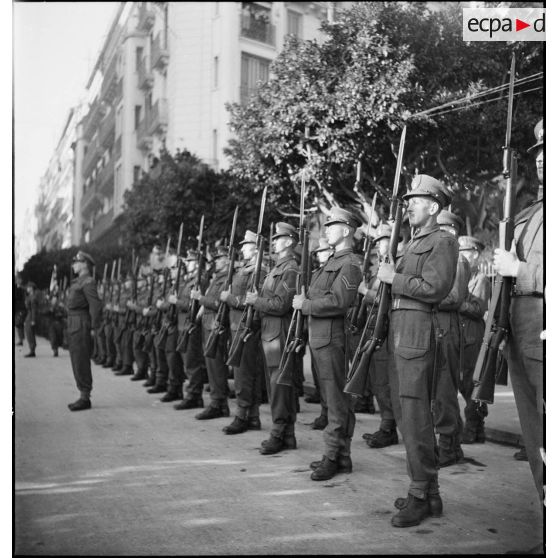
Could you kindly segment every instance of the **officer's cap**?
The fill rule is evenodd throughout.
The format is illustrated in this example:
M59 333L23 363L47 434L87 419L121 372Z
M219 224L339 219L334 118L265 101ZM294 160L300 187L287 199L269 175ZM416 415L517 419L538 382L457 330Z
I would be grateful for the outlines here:
M313 252L316 253L322 251L328 250L332 250L332 248L329 244L326 238L321 237L320 236L318 245L314 248Z
M218 246L216 249L215 253L213 255L214 259L220 258L223 257L228 257L228 250L226 246Z
M296 228L291 224L283 222L278 222L275 226L276 231L271 238L274 240L280 237L285 236L290 237L294 239L298 239L298 233Z
M184 260L185 262L192 261L197 261L198 257L197 251L193 250L194 249L190 249L187 251L187 255L185 259Z
M251 243L257 243L257 234L249 230L248 229L245 233L245 237L244 238L240 243L240 245Z
M437 223L440 225L453 226L458 232L464 225L463 220L457 215L447 210L442 210L437 217Z
M483 243L475 237L471 236L459 236L458 239L459 246L459 250L472 250L474 249L480 252L484 250L485 247Z
M408 199L412 197L421 196L431 197L443 207L447 206L451 201L451 192L440 182L436 179L428 175L422 174L414 176L411 186L411 191L403 196L404 199Z
M537 143L529 148L526 152L531 152L536 149L544 145L544 119L541 119L536 125L534 129L534 133Z
M361 218L349 211L338 207L334 207L331 209L330 216L323 226L328 226L340 223L351 227L356 229L362 225Z
M88 263L92 266L96 264L94 260L90 255L85 252L80 250L77 253L74 257L72 261L75 262L84 262Z

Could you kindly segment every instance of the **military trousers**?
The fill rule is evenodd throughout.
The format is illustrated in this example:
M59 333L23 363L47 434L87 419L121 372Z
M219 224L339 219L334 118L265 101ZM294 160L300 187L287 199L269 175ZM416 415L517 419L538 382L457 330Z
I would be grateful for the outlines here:
M203 354L202 337L202 326L196 326L189 334L186 350L182 355L185 376L188 380L188 384L186 390L187 397L197 399L202 396L204 383L207 382L207 373L205 359Z
M125 367L132 367L134 359L133 346L133 334L134 332L132 324L127 324L124 328L122 332L121 340L121 344L122 362Z
M114 341L114 325L109 321L104 325L106 348L107 364L112 366L116 361L116 349Z
M325 447L324 455L334 461L339 456L351 456L351 442L355 426L354 398L350 395L343 392L346 376L345 347L344 340L333 337L328 345L319 348L311 347L312 354L319 376L320 387L324 395L327 408L328 424L323 432Z
M63 325L61 320L51 319L49 326L49 339L52 351L54 351L61 347L63 342Z
M255 417L259 417L259 409L262 398L262 385L264 370L264 361L259 334L252 334L244 344L240 364L239 366L233 368L234 376L234 385L236 397L237 409L236 413L239 418ZM236 331L231 329L231 338L234 339Z
M317 367L315 363L314 357L312 351L310 351L311 361L311 370L314 381L316 387L316 391L320 399L321 411L320 415L327 417L328 414L327 409L327 404L325 399L325 395L324 391L320 385L320 381Z
M78 389L82 397L88 399L92 390L92 383L91 364L90 359L92 350L91 327L90 317L88 312L73 312L68 315L68 339L70 358L75 381Z
M107 357L106 348L106 340L105 336L104 325L99 326L96 332L97 344L97 357L100 361L105 362Z
M122 364L123 360L122 359L122 341L123 327L120 322L123 319L119 316L116 323L113 328L113 337L116 355L115 356L116 364Z
M185 380L185 376L183 368L183 362L181 354L177 350L177 346L178 330L175 324L168 327L164 350L165 354L165 358L167 365L168 389L179 389L181 390Z
M388 354L388 344L386 340L381 347L373 354L369 371L369 384L372 392L375 396L378 403L381 419L380 428L386 431L393 430L396 424L391 398L389 366L394 366L393 357Z
M543 326L543 299L530 296L512 297L510 317L511 329L506 348L509 375L511 380L526 451L533 478L541 501L544 499L544 482L545 469L540 449L544 447L544 390L543 343L540 336Z
M25 319L24 326L25 332L25 336L27 340L30 352L34 352L36 348L36 340L35 333L36 325L31 325L31 319L29 314Z
M210 406L220 408L227 402L229 393L228 380L228 367L226 363L227 356L226 351L226 335L223 334L217 346L215 357L211 358L205 357L205 362L210 390L210 397L211 401ZM212 330L204 327L202 329L202 342L204 347L207 342Z
M430 313L413 310L391 310L389 335L394 348L394 361L397 374L401 419L397 416L399 411L394 408L397 424L402 434L406 450L407 472L410 478L409 493L418 498L424 499L429 494L439 494L435 432L430 405L431 388L435 349L433 325L433 319Z
M148 369L149 361L149 357L148 353L143 349L145 341L144 333L141 328L137 327L134 331L132 340L134 360L136 361L138 373L146 373Z
M296 420L296 403L298 395L298 389L296 377L296 363L292 361L291 379L292 377L292 385L288 386L277 383L280 370L279 365L284 346L284 340L280 336L271 341L262 340L262 348L265 358L266 365L265 372L268 377L270 389L269 400L272 419L272 424L271 435L281 439L287 434L293 434Z
M440 325L444 332L442 357L437 377L435 412L435 431L441 435L451 437L456 443L460 443L462 432L462 423L458 399L459 379L460 375L459 364L460 326L457 311L446 312L438 311L438 317Z

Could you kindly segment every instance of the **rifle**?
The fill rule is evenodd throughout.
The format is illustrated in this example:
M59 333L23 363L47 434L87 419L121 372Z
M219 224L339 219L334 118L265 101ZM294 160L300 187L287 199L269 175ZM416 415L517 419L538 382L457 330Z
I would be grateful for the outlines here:
M509 330L509 312L512 287L512 278L497 274L493 290L482 343L473 374L474 391L471 398L480 403L493 403L495 387L503 367L497 365L500 345L506 340ZM517 165L517 158L515 150L511 148L511 136L513 109L513 101L515 74L515 52L511 60L506 135L503 150L503 175L506 180L506 185L503 212L503 217L499 225L499 247L507 251L511 249L513 238L513 200L515 196L514 185L516 179Z
M114 279L115 272L116 262L114 259L112 263L111 272L109 290L109 299L111 306L113 301ZM111 319L112 313L111 315L111 310L106 310L105 308L104 313L105 311L105 319L106 323L109 323Z
M220 301L212 328L204 349L204 356L211 358L215 358L219 342L226 330L228 314L228 306L225 302ZM234 244L234 240L236 232L238 213L239 208L236 206L234 214L230 237L229 241L228 254L229 261L227 273L227 277L224 290L229 291L231 286L234 270L235 249Z
M157 331L157 333L154 339L154 343L157 348L164 350L166 342L168 330L168 323L163 323L163 311L158 307L154 322L154 326ZM163 288L161 298L165 300L168 283L168 279L170 274L170 267L168 267L168 263L170 248L170 243L171 239L169 234L165 254L165 267L163 273Z
M118 310L113 312L114 322L115 327L114 340L116 344L120 341L125 325L120 317L119 318L121 299L122 286L121 271L121 267L122 259L118 257L117 274L117 300L116 305L118 308Z
M176 278L174 284L174 293L177 297L179 293L180 284L180 280L182 261L180 255L183 233L183 223L181 223L179 231L178 241L177 248L177 273ZM169 310L169 322L174 324L177 314L177 308L176 304L172 304Z
M363 331L353 358L350 365L344 392L359 396L364 394L370 366L373 353L380 348L386 338L389 322L389 310L391 302L391 285L381 282L373 305L369 311ZM390 209L390 218L394 224L391 232L388 255L385 261L395 262L403 213L403 201L399 194L399 187L406 133L406 126L404 126L401 136Z
M235 367L240 366L244 345L253 334L254 307L251 305L246 305L238 328L228 353L227 365ZM265 186L262 194L257 232L257 252L254 272L253 272L251 284L249 290L256 293L259 286L263 256L264 241L262 231L267 192L267 186Z
M55 263L53 266L49 288L49 295L51 296L55 294L56 294L57 288L57 266Z
M132 302L135 304L137 301L137 277L139 270L139 256L137 257L134 256L134 251L132 251ZM135 311L133 311L127 306L124 322L124 324L128 324L131 315L135 318ZM135 323L135 319L131 322L133 326Z
M364 257L362 267L363 278L366 282L368 278L370 267L370 256L373 243L371 236L371 228L376 204L377 192L374 194L370 216L368 223L364 247ZM357 292L357 300L350 313L350 329L352 333L358 332L362 326L366 308L363 302L364 296Z
M279 373L277 379L277 384L289 386L294 386L293 376L294 370L294 361L295 357L304 347L304 316L299 308L293 312L290 323L284 348L279 365ZM296 292L297 295L306 293L308 288L309 280L308 266L309 256L309 233L307 225L304 220L304 212L306 188L305 177L303 173L301 180L301 194L299 218L299 244L301 247L301 272L298 278Z
M108 262L105 262L104 266L102 283L103 289L103 296L102 300L103 308L104 308L106 302L107 278L108 266Z

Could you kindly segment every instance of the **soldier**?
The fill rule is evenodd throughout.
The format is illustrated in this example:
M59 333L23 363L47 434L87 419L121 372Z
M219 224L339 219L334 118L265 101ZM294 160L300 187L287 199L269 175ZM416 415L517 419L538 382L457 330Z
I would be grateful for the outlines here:
M334 255L313 275L307 295L295 295L293 302L293 309L301 309L303 314L308 316L309 344L319 376L320 386L324 393L328 411L328 424L324 431L325 452L321 461L312 462L310 466L313 470L311 479L317 481L330 479L338 473L350 473L352 469L350 450L352 436L354 431L355 419L351 396L343 392L346 377L348 342L345 324L345 318L356 297L358 286L363 278L359 259L352 251L354 231L362 224L359 218L350 212L334 206L329 218L324 225L328 242L335 251Z
M544 306L543 227L544 171L544 126L542 118L535 127L535 135L537 142L528 150L535 153L539 188L537 200L514 217L515 251L495 250L494 263L496 272L505 277L512 277L514 283L510 311L510 330L506 348L506 355L528 460L540 499L544 502L544 462L542 456L544 449L544 389L543 344L540 333L544 330L543 312Z
M439 467L446 467L459 462L464 458L461 447L461 437L463 428L458 400L458 393L460 378L463 373L462 368L463 360L460 356L463 350L460 322L458 310L467 295L471 272L468 261L461 253L459 255L454 283L449 294L438 306L438 317L441 328L444 332L443 348L445 352L439 371L436 392L437 396L436 407L435 429L439 436ZM448 232L457 238L464 223L458 216L446 210L442 210L437 218L441 230Z
M105 364L107 358L106 349L106 341L104 329L105 321L104 314L106 313L103 311L100 324L95 333L96 345L97 352L93 360L96 364L101 365ZM99 283L97 288L99 299L104 302L105 299L107 286L105 281Z
M123 367L122 342L122 335L124 327L124 320L125 310L122 304L122 293L123 287L121 277L118 275L115 292L113 298L112 314L113 324L112 340L115 348L115 362L112 368L111 368L113 372L121 371Z
M233 422L222 430L229 435L239 434L249 430L261 430L261 424L259 413L259 408L261 403L263 368L264 364L259 334L252 334L244 344L240 365L234 368L234 383L237 407ZM230 311L230 323L231 339L234 339L240 325L245 304L245 297L253 279L257 254L257 234L247 229L244 240L240 242L242 255L245 263L235 272L230 290L225 290L220 293L220 299L228 304ZM254 324L256 329L258 324Z
M484 419L488 415L487 404L473 402L471 398L473 390L473 374L476 362L481 346L485 329L484 318L490 296L490 281L484 274L479 271L479 256L485 246L476 238L471 236L460 236L458 240L460 253L468 260L471 271L471 277L469 281L467 297L462 303L459 309L462 343L462 352L459 357L463 364L459 387L460 392L466 403L464 414L466 420L462 436L462 443L468 444L485 442Z
M206 420L223 417L228 417L230 413L228 402L229 389L228 385L227 348L228 334L222 333L217 344L216 353L212 359L205 355L205 361L210 389L210 405L194 417L199 420ZM219 293L224 290L227 278L227 268L229 264L228 253L224 247L218 247L215 257L215 270L204 296L200 290L193 289L190 294L192 298L199 301L203 309L201 329L202 333L202 345L205 347L213 328L216 315L220 302Z
M207 374L202 344L202 328L197 323L199 317L190 315L192 310L198 313L191 302L191 292L196 286L198 277L198 255L196 251L190 249L185 260L187 274L177 304L179 315L179 330L188 330L182 336L187 335L187 342L184 351L184 342L179 348L182 357L184 377L188 379L188 384L185 391L183 401L173 407L177 410L181 410L197 408L203 408L204 403L202 397L204 384L207 380ZM203 272L199 292L204 291L206 278Z
M25 334L29 348L29 353L23 356L27 358L31 357L35 357L36 342L35 333L38 323L39 306L35 283L31 281L27 283L25 304L26 308L26 316L24 324Z
M328 423L327 406L325 399L324 391L320 387L319 377L312 353L311 354L311 369L316 391L317 399L321 406L321 410L320 414L311 424L311 428L317 430L324 430ZM334 249L329 244L326 238L319 238L319 242L314 252L318 261L319 267L322 267L334 253ZM317 272L315 269L313 273Z
M60 300L58 292L54 292L49 299L46 314L50 317L48 330L49 338L54 358L59 356L58 350L63 344L63 323L65 316L65 310Z
M67 298L69 349L73 372L77 387L80 393L80 398L75 402L68 405L70 411L79 411L91 408L90 394L92 389L92 381L90 357L91 353L91 334L98 325L100 320L101 302L98 296L94 279L90 276L94 261L90 255L82 251L78 251L72 262L72 271L79 276L72 281Z
M135 312L130 309L128 304L133 302L133 282L135 279L132 272L128 272L125 279L123 291L121 299L121 308L119 314L121 322L120 335L120 351L122 358L122 367L115 372L115 376L134 375L133 364L134 359L133 344L133 338L135 326Z
M296 449L295 431L297 392L295 380L294 362L291 372L292 386L277 384L280 360L284 349L292 314L292 300L295 293L298 270L294 249L298 236L296 228L288 223L279 222L275 226L276 230L272 238L274 252L277 256L276 263L265 279L259 294L254 292L248 292L246 296L246 304L252 304L261 317L261 338L270 389L269 397L273 424L269 439L263 442L259 453L264 455L277 453L285 449Z
M362 435L368 446L375 449L387 447L399 443L393 406L399 407L397 378L395 368L393 353L388 350L388 343L384 342L380 348L373 353L369 374L369 382L378 402L381 418L380 429L372 434L366 433ZM380 224L374 237L378 256L378 262L383 260L388 254L392 227L388 224ZM370 288L364 281L359 287L358 292L365 296L363 302L368 305L373 305L378 289ZM371 272L372 278L369 284L376 283L377 268Z
M104 311L104 336L106 345L105 348L106 358L102 368L111 368L115 365L116 359L116 347L114 341L114 330L113 305L115 294L114 292L115 288L113 283L111 286L110 295L107 299Z
M26 315L26 306L25 304L26 292L22 284L22 280L21 276L18 272L16 275L16 283L14 289L14 325L17 331L18 339L17 346L23 346L24 334L24 326Z
M392 526L409 527L418 524L429 515L438 516L442 513L442 503L439 493L435 437L431 407L432 391L435 387L441 334L435 308L450 292L456 273L458 257L458 240L449 233L440 230L436 215L452 200L449 191L437 180L427 175L416 175L413 180L413 190L403 197L408 200L408 221L415 231L398 264L381 262L378 272L378 280L391 284L392 300L388 340L392 344L399 385L401 416L395 417L404 439L407 461L407 470L411 480L407 498L398 498L394 505L400 510L392 518Z

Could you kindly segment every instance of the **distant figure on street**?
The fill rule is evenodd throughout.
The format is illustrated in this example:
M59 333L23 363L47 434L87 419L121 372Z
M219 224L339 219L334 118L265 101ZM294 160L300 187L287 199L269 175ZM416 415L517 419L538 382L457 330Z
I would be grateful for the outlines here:
M35 333L38 317L38 300L35 283L29 282L26 287L27 292L25 301L26 311L26 316L24 324L25 334L29 347L29 354L24 355L26 358L35 357L36 342Z
M78 251L72 262L72 270L78 277L71 282L67 298L68 326L68 335L69 349L73 372L77 387L80 393L80 398L75 402L68 405L71 411L91 409L90 395L92 388L91 364L90 360L92 348L92 333L100 324L102 303L99 298L94 280L91 274L94 263L93 257L82 251Z
M23 287L21 275L18 272L15 279L14 294L14 325L16 329L18 338L17 346L23 346L24 336L24 325L27 311L25 303L26 293L25 288Z

